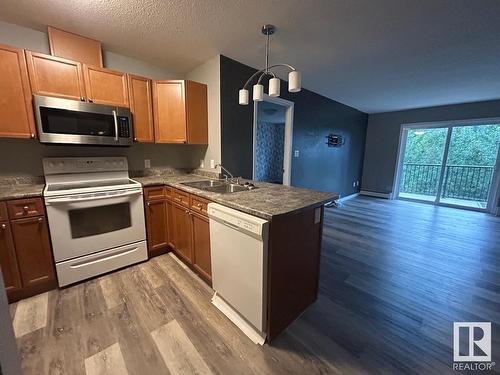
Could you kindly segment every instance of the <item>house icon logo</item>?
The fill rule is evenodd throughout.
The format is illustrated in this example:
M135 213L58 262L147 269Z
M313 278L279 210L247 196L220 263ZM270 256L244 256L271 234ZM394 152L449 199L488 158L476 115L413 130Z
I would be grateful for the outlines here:
M491 350L491 322L454 322L453 333L453 352L454 362L491 362L492 355Z

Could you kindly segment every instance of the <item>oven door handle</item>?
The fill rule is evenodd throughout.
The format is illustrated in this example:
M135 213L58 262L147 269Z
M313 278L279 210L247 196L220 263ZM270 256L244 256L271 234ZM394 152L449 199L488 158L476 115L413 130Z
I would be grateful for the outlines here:
M89 197L79 198L72 197L64 198L45 198L46 206L54 203L75 203L89 201L104 199L118 198L121 197L135 195L142 194L142 189L137 191L125 192L124 193L114 194L98 195Z
M117 114L116 110L112 110L114 121L115 135L114 140L117 142L119 140L118 133L118 123Z

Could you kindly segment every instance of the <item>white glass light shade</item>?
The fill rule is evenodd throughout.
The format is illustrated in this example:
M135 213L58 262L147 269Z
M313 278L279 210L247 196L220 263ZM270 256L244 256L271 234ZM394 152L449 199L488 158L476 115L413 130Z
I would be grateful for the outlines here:
M289 92L297 92L301 91L301 73L298 71L291 71L288 76L288 88Z
M253 100L256 101L263 101L264 89L263 85L259 84L255 84L253 87Z
M269 81L269 96L274 97L278 97L280 94L280 79L278 78L271 78Z
M240 89L239 92L239 104L242 105L248 105L249 101L249 93L247 89Z

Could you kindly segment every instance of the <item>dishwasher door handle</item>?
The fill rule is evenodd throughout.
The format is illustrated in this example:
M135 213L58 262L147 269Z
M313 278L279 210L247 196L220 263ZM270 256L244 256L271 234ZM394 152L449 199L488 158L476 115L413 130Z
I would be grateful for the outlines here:
M241 231L242 228L239 227L231 223L224 220L222 220L222 223L227 226L239 231Z

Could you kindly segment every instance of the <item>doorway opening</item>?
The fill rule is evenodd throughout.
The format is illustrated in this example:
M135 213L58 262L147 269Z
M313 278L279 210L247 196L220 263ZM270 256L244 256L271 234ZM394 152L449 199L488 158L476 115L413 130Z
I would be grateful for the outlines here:
M254 109L253 140L253 180L288 185L291 183L291 166L293 127L293 117L294 103L280 98L270 97L266 95L263 101L255 102Z
M498 196L499 175L498 171L500 135L500 119L485 119L442 123L408 124L402 126L394 192L397 198L468 209L493 212L496 207Z

